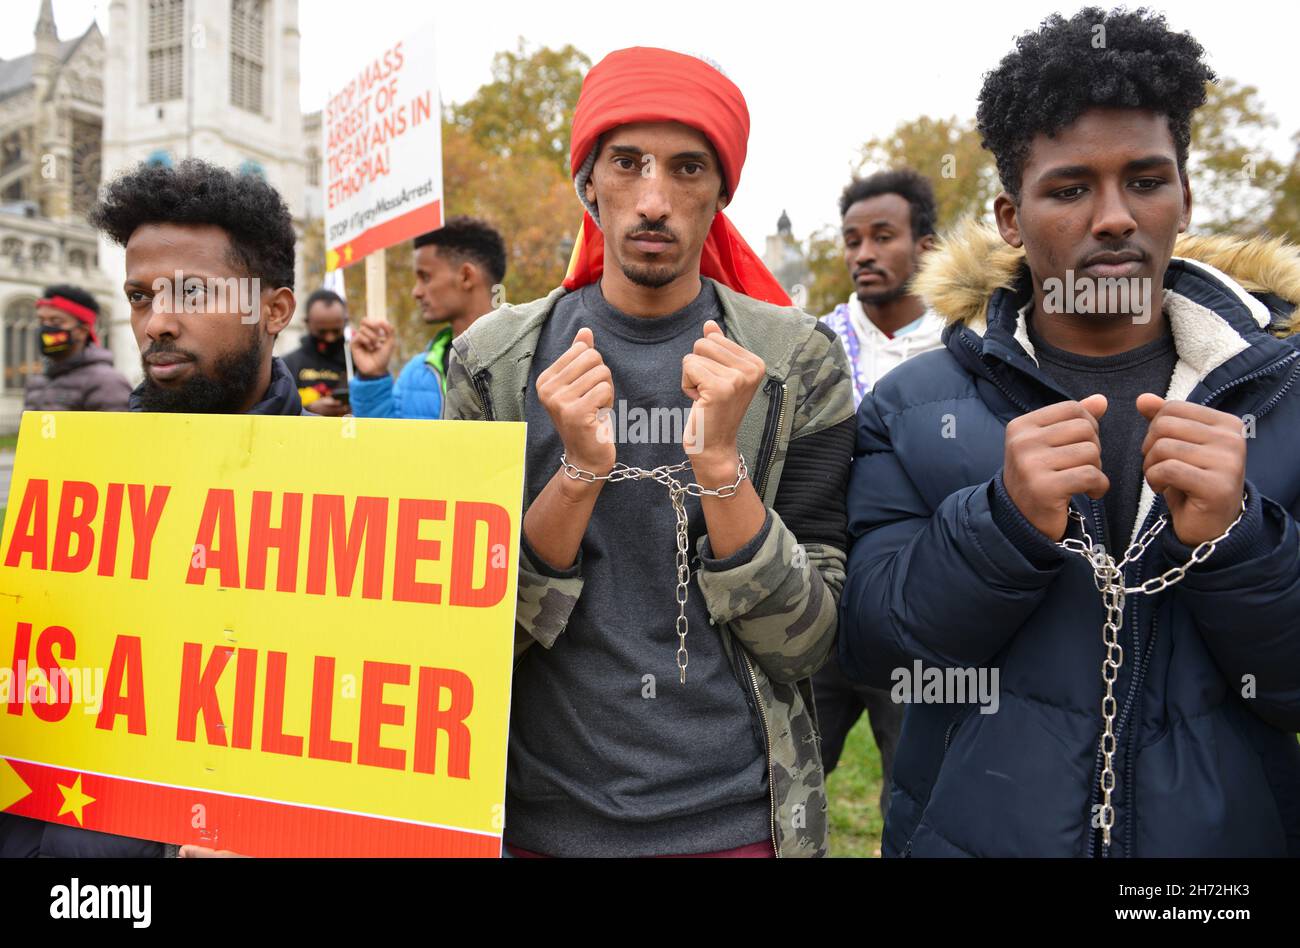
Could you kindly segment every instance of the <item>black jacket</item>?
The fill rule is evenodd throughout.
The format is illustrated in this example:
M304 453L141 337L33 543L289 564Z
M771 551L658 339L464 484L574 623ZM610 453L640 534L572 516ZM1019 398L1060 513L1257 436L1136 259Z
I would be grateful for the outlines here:
M1240 416L1254 415L1255 433L1248 446L1246 516L1209 559L1166 592L1128 596L1120 641L1125 653L1117 681L1115 823L1110 847L1102 847L1092 820L1098 801L1104 612L1089 564L1044 538L1011 503L1001 482L1005 427L1012 418L1067 397L1038 367L1022 343L1026 272L994 235L986 250L975 239L940 252L930 303L951 319L944 349L920 355L887 375L861 405L848 501L852 547L841 605L840 659L850 677L888 688L899 683L896 670L980 668L999 671L997 711L981 714L973 704L915 702L907 704L882 848L886 856L1300 856L1300 527L1300 356L1295 337L1282 338L1292 306L1242 288L1278 280L1300 288L1300 262L1289 252L1240 244L1214 260L1236 280L1193 259L1174 259L1166 276L1166 305L1180 358L1169 394ZM1134 586L1187 560L1189 553L1168 527L1127 570L1126 586ZM1073 498L1093 537L1102 536L1105 501ZM1148 526L1167 509L1146 487L1142 523ZM1251 253L1272 258L1247 273Z

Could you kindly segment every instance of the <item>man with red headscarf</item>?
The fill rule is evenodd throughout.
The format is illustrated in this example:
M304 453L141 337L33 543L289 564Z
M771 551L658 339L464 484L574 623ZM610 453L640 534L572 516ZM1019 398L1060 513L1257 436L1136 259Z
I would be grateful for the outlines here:
M95 326L99 313L99 305L86 290L70 285L48 286L36 304L36 315L39 321L40 347L45 360L42 373L28 377L24 395L24 410L45 411L70 410L108 411L127 411L131 387L126 378L113 368L113 354L99 345Z
M808 681L833 646L845 559L845 487L854 431L847 358L831 331L796 308L722 213L739 183L748 138L748 112L739 89L713 65L667 50L636 48L614 52L588 72L574 117L570 167L586 213L565 284L541 300L489 313L454 341L448 372L447 418L522 420L529 423L504 841L515 856L822 855L827 847L824 779Z

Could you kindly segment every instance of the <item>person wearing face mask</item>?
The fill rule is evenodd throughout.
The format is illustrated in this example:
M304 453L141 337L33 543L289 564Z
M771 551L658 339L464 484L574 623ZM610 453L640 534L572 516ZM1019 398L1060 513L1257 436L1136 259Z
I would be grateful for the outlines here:
M126 411L131 387L127 379L113 368L113 355L100 345L95 329L100 307L89 293L77 286L57 285L45 288L41 299L36 302L36 313L40 323L41 352L45 359L44 372L29 377L24 395L24 411L52 411L73 410L96 411Z
M347 324L346 301L336 293L327 289L318 289L308 298L305 311L307 332L302 339L300 348L287 355L284 360L295 381L304 407L307 411L327 416L343 416L351 412L348 396L348 376L344 350L344 330Z

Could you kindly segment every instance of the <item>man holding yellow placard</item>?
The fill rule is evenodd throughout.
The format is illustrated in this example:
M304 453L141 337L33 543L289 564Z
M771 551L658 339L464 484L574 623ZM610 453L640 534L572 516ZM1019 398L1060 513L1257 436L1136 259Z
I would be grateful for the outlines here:
M143 166L113 182L93 218L102 231L126 248L126 292L145 377L131 399L132 410L241 415L299 415L303 407L283 363L272 356L272 345L294 311L294 235L289 213L278 194L258 176L238 176L196 160L176 166ZM118 549L130 553L132 579L148 579L149 560L159 557L159 525L172 487L110 481L103 491L89 481L64 480L59 498L39 479L28 479L6 554L5 565L72 573L98 553L99 576L113 575ZM127 788L105 792L89 773L53 784L61 796L54 822L0 813L0 856L165 856L176 847L83 828L114 823L91 808L99 797L110 797L121 811ZM82 623L42 626L19 620L11 672L28 662L49 674L47 701L25 688L16 703L11 674L8 714L23 718L23 697L32 702L28 718L63 723L61 685L83 684L73 660ZM438 694L450 692L452 709L467 710L473 703L472 684L460 673L421 666L411 708L417 742L412 769L433 773L438 767L428 736L440 722L448 727L447 776L469 776L469 733L462 720L439 719ZM98 691L100 730L147 736L142 640L118 635L108 661L108 681L85 675L87 698ZM216 690L204 691L232 655L187 639L178 676L178 740L226 744ZM234 493L208 489L185 582L205 586L209 570L220 577L221 588L257 586L257 527L252 525L243 576L221 513ZM356 762L392 767L395 752L365 733L367 706L390 720L398 706L381 701L383 684L395 684L406 665L375 673L368 662L361 686L361 732L357 740ZM324 593L329 535L344 506L338 494L322 493L309 497L307 592ZM255 687L246 673L253 649L238 649L231 744L252 747L238 706ZM317 740L315 725L321 714L336 717L313 688L311 744L304 754L342 761L337 723L330 740ZM458 504L450 599L464 601L484 594L464 567L457 567L464 509ZM394 577L393 598L428 599L412 563L397 550L394 570L412 567L406 582ZM383 546L369 545L359 596L376 598L372 551L383 559ZM386 519L387 498L360 498L354 516ZM9 764L30 791L25 805L36 806L39 772ZM263 745L284 752L295 740L281 723L273 740L263 733ZM57 508L51 556L45 547L42 509ZM275 671L269 654L264 703L269 710ZM282 590L288 550L280 546L276 587ZM393 499L400 540L407 502ZM213 847L186 845L181 856L217 853ZM286 521L299 494L286 493L282 502ZM96 506L105 512L97 537L93 518ZM44 415L53 439L59 416ZM122 519L130 521L131 541L120 532ZM252 518L260 514L255 493Z

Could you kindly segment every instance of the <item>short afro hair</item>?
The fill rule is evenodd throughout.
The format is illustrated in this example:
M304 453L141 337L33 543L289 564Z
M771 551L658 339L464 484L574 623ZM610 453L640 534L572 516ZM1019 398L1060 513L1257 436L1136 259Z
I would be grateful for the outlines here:
M1037 32L1024 33L995 70L985 75L976 120L984 147L994 154L1003 188L1018 202L1023 171L1035 134L1054 135L1092 107L1113 107L1149 110L1166 115L1176 148L1179 171L1185 177L1192 114L1206 99L1205 85L1217 78L1203 59L1204 49L1190 34L1171 31L1163 16L1142 8L1132 12L1086 7L1067 20L1057 13L1044 20Z
M502 237L498 231L485 221L467 216L456 216L447 220L441 228L416 237L413 242L416 250L429 245L439 248L439 252L457 261L469 261L479 266L489 278L492 284L500 284L505 276L507 263L505 245Z
M336 292L327 288L319 288L311 293L304 306L304 317L309 316L313 306L319 303L323 303L327 306L340 305L346 309L347 305L345 300Z
M841 218L845 216L852 205L860 201L884 194L896 194L905 199L910 207L910 223L913 241L935 233L937 212L935 198L931 182L923 175L911 169L903 168L878 172L867 177L853 180L842 192L839 203Z
M61 297L75 303L92 311L98 316L101 312L99 304L89 292L78 286L67 284L58 284L44 287L41 298L47 299Z
M291 215L280 194L258 174L234 172L198 159L188 158L173 166L156 163L143 163L113 180L89 215L89 222L115 243L124 246L138 227L149 224L216 225L227 233L231 247L231 264L272 287L294 289L295 235Z

